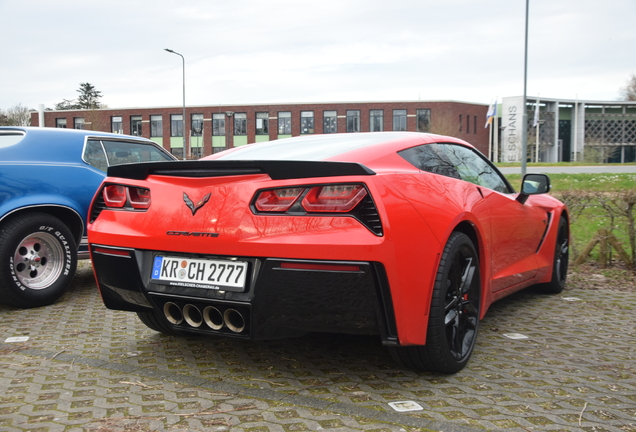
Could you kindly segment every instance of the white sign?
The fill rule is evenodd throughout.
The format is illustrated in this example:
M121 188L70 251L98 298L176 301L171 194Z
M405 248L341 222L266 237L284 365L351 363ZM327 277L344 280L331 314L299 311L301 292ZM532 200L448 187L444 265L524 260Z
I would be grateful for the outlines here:
M413 401L401 401L397 402L390 402L389 405L390 406L395 410L399 412L417 411L422 410L423 410L423 407L417 403Z
M29 337L27 336L20 336L18 337L10 337L6 339L5 338L5 343L12 343L21 342L25 342L29 340Z
M503 129L501 142L502 148L502 162L520 162L521 160L523 108L523 97L509 97L502 100L502 112L501 116Z

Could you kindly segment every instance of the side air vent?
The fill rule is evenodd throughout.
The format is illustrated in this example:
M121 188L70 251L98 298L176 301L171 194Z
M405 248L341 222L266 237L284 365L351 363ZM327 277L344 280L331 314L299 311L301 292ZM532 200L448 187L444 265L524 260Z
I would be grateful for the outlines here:
M90 212L90 223L94 222L100 214L106 207L101 188L96 195L93 205Z
M385 321L388 339L393 339L397 338L397 329L393 304L388 278L384 266L378 262L373 264L377 280Z
M367 195L363 201L359 204L356 214L357 218L369 229L375 234L379 236L383 236L383 229L379 214L374 202L370 195Z

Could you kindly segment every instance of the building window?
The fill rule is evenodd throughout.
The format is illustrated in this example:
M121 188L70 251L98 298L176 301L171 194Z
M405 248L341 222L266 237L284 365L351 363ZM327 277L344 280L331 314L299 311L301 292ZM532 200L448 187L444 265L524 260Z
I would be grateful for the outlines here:
M369 130L372 132L383 131L383 110L370 110L370 125Z
M176 158L181 160L184 159L184 153L183 148L175 148L171 147L170 151Z
M201 146L197 146L191 145L190 150L190 156L197 159L201 158L203 155L203 149Z
M76 117L75 119L74 117L74 129L78 129L83 130L85 127L85 123L84 118L80 117Z
M112 117L111 118L111 130L113 133L117 133L122 134L123 132L123 121L121 116L114 116Z
M203 128L203 114L192 114L191 117L191 123L192 131L191 136L202 136Z
M467 122L466 125L466 133L469 134L470 132L470 117L468 114L466 117Z
M141 136L142 134L142 116L132 116L131 115L130 120L131 126L130 124L131 135L136 136Z
M151 115L150 118L151 133L150 136L153 137L162 137L163 135L162 120L162 116L160 115Z
M346 132L360 132L360 110L346 110Z
M212 136L225 136L225 113L216 113L212 115Z
M462 132L463 119L463 115L461 114L459 114L459 132Z
M245 113L235 113L234 116L234 135L246 135L247 133L247 114Z
M269 127L268 129L269 121L269 112L256 112L256 135L269 135Z
M430 132L430 109L416 109L417 128L417 132Z
M56 128L66 128L67 123L66 118L57 118L56 121Z
M278 112L278 135L291 135L291 112Z
M170 131L171 137L183 137L183 115L179 114L177 115L173 114L171 116Z
M477 134L477 116L474 116L474 126L473 131L474 129L474 134Z
M393 131L407 131L407 110L403 109L393 110Z
M323 111L323 133L327 134L330 133L337 133L337 111Z
M301 111L301 134L314 134L314 111Z

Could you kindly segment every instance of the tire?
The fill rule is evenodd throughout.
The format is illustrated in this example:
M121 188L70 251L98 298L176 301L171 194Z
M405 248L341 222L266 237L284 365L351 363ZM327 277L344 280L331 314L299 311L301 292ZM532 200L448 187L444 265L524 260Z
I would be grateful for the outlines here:
M553 268L551 281L547 283L537 285L536 287L538 291L549 294L557 294L562 292L565 287L566 283L569 260L569 228L567 220L565 217L561 217L559 224L555 246L555 251L553 259Z
M150 312L137 312L139 319L149 328L153 330L167 335L174 336L182 336L188 333L178 331L173 329L162 317L158 317L154 311Z
M479 323L481 286L478 255L470 238L463 233L455 232L450 237L444 249L434 285L428 325L426 345L422 346L396 347L391 352L399 363L409 368L442 373L454 373L460 371L467 363L472 353L477 335Z
M0 227L0 302L14 307L27 308L44 306L54 303L69 287L74 277L77 265L77 247L72 232L61 220L45 213L32 213L15 216Z

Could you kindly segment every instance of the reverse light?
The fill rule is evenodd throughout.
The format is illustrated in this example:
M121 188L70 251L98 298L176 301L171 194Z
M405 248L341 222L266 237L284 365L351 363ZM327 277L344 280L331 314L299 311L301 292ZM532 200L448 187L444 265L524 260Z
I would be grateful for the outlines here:
M126 187L119 185L107 185L103 190L103 195L104 201L107 207L123 208L126 203L127 199Z
M365 187L361 185L337 185L313 187L306 195L302 201L302 205L305 210L312 212L348 212L354 209L364 198L367 194Z
M288 210L296 201L300 196L304 190L304 188L288 188L284 189L268 190L260 193L255 203L257 210L265 212L283 212Z
M130 186L118 185L108 185L103 188L102 194L106 207L115 208L119 208L132 207L133 209L144 210L149 208L151 200L149 189Z
M148 209L150 205L150 191L149 189L134 187L128 188L128 193L130 201L131 206L136 209Z

